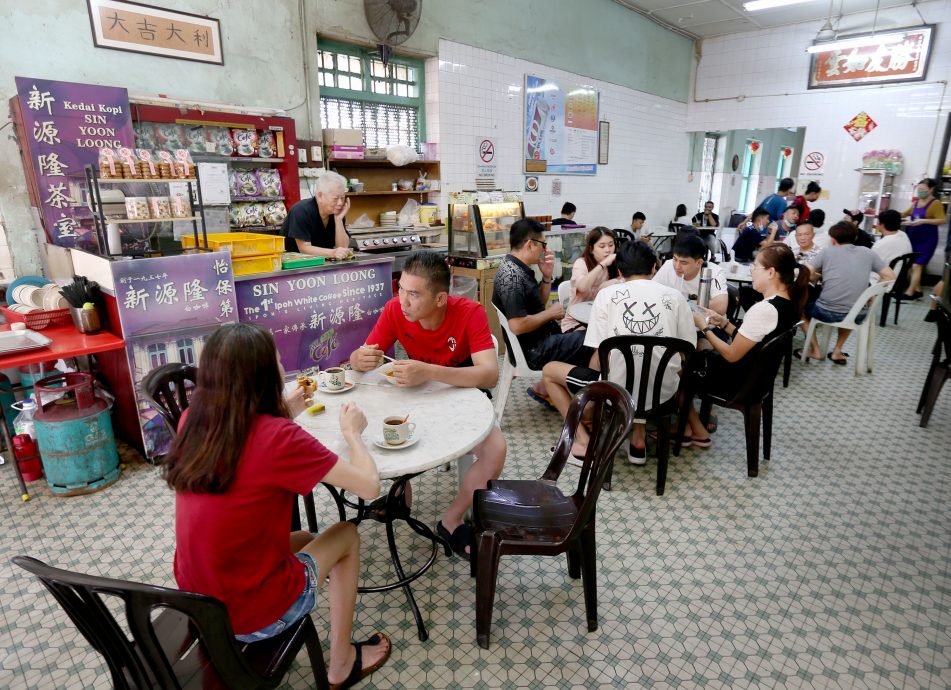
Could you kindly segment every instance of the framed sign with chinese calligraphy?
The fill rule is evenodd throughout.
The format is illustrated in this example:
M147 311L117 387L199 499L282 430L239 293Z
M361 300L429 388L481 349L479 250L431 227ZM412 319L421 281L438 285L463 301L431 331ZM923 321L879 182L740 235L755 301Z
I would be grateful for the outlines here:
M87 0L94 45L98 47L224 65L219 19L137 3L115 0Z
M925 80L931 51L933 26L925 25L876 35L864 34L849 36L835 42L839 47L826 51L812 53L808 88L814 89ZM860 44L864 37L869 41L864 45Z

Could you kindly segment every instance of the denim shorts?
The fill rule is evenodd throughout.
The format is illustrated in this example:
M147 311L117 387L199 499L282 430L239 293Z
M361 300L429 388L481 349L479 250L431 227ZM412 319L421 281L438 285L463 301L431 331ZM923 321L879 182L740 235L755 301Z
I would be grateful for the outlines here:
M318 586L318 567L312 556L304 552L298 552L293 555L305 565L305 583L302 593L286 612L275 622L255 632L241 635L235 635L236 639L242 642L257 642L276 636L311 612L316 606L316 598Z
M807 304L805 312L808 317L816 319L826 323L834 323L841 322L848 314L848 312L842 313L830 311L814 303ZM865 319L869 310L865 306L856 317L855 322L860 325Z

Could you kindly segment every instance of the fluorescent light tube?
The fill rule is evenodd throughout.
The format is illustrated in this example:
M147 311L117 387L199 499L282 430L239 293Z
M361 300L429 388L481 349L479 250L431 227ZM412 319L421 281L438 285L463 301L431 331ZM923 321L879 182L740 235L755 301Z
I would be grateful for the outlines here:
M743 3L745 11L754 11L775 8L808 2L812 2L814 0L755 0Z
M845 37L839 40L814 44L806 49L806 53L814 53L827 52L835 50L845 50L856 48L899 43L905 39L906 32L896 32L856 37Z

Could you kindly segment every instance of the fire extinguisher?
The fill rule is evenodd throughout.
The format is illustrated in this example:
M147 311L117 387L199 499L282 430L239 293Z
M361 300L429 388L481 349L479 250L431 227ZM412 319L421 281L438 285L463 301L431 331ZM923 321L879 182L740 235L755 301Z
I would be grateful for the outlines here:
M17 434L12 440L14 457L19 466L24 482L34 481L42 477L43 474L39 450L36 440L32 438L29 434Z

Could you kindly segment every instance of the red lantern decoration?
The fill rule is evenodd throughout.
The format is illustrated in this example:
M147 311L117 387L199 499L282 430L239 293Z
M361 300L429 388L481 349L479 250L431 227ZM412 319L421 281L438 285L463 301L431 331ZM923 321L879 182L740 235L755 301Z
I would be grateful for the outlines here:
M756 141L752 141L749 145L750 150L752 154L756 154L760 147L761 146L760 142Z
M782 153L784 159L785 158L789 158L792 154L792 150L789 148L785 148Z

